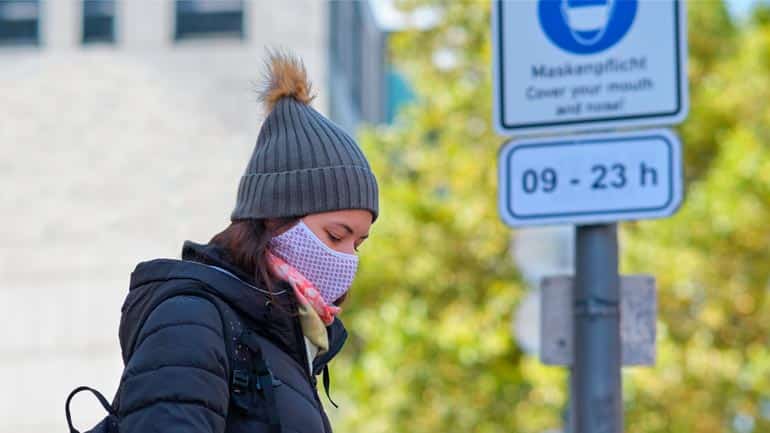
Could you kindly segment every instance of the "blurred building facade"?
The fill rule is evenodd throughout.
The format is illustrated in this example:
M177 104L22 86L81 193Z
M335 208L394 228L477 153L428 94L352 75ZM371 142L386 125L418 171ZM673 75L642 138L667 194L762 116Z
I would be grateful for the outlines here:
M248 41L247 29L257 31L257 26L268 24L259 12L259 2L239 0L182 0L168 1L68 0L4 0L0 5L0 45L27 45L58 49L72 49L82 45L94 43L117 44L129 48L159 48L179 41L199 38L235 38Z
M86 383L110 396L115 392L122 368L117 337L121 303L126 294L130 274L137 262L158 257L178 257L184 239L205 242L227 225L236 195L237 183L253 147L263 115L254 92L254 83L259 78L265 47L282 47L302 56L320 94L314 105L327 112L327 3L311 0L274 1L270 0L124 0L114 1L50 0L30 1L0 0L0 181L5 185L0 207L0 311L4 326L0 327L0 432L29 433L65 431L63 404L69 390ZM81 429L94 424L104 414L95 401L82 394L73 405L76 423Z

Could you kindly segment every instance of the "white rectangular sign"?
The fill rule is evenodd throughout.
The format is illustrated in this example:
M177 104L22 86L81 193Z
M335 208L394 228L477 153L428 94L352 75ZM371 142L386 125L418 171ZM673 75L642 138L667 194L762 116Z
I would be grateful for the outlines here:
M498 201L501 217L505 223L513 227L532 225L559 224L587 224L664 217L674 213L682 202L682 172L681 145L677 137L667 129L620 133L584 135L510 141L501 149L498 162Z
M640 365L655 365L657 300L654 277L647 275L629 275L621 277L620 295L620 325L622 360L623 366ZM573 308L574 277L570 276L553 276L544 278L541 285L540 340L540 358L543 363L549 365L572 365L574 353L573 341L575 312Z
M677 0L505 0L494 2L492 23L494 48L494 111L496 129L503 135L521 135L535 132L582 131L632 126L673 124L683 121L688 112L686 29L685 2Z

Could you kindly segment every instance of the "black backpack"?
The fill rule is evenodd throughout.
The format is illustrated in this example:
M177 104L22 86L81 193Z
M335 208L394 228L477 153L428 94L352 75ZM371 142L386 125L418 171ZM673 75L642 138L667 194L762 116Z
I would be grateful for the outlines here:
M163 302L177 296L194 296L206 299L216 306L219 311L223 326L225 345L230 365L230 406L248 412L253 404L253 393L261 393L269 407L268 414L271 433L280 433L281 429L276 406L273 387L282 384L273 375L262 353L257 334L243 324L243 331L237 336L233 335L233 328L224 324L241 320L224 300L200 286L177 287L167 290L147 305L140 316L141 327L154 309ZM70 433L80 433L72 424L70 404L74 396L83 391L90 391L109 414L95 426L83 433L119 433L117 408L120 396L120 385L117 392L115 400L112 404L98 391L86 386L79 386L71 392L65 401L65 414ZM236 355L237 347L246 348L245 359ZM203 278L197 278L194 274L188 277L203 282Z

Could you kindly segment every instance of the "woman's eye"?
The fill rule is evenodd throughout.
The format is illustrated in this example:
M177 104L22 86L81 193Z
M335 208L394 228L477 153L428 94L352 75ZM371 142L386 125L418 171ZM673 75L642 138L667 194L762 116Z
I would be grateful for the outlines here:
M337 237L331 233L327 232L327 234L331 240L337 242L341 241L341 238Z

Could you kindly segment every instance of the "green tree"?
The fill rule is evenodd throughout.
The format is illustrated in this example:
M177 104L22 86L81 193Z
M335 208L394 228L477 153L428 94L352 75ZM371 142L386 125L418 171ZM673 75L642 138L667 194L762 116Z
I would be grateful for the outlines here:
M770 122L770 25L747 27L741 31L735 44L736 50L714 63L707 83L702 83L699 113L724 112L722 131L713 137L710 167L689 185L685 204L676 216L667 220L628 225L625 238L626 270L654 272L658 279L660 318L659 362L655 369L641 370L631 374L627 387L629 394L629 417L628 432L714 432L731 431L737 419L756 432L770 431L770 349L770 305L767 292L770 279L770 175ZM703 123L710 116L692 116L682 128L686 153L702 151L699 141L689 139L687 132L712 126Z
M417 91L417 100L401 112L394 126L366 128L360 139L378 174L382 190L382 218L373 227L371 243L363 247L362 268L345 315L351 334L350 342L334 369L341 409L332 413L342 431L393 432L538 432L559 427L566 398L566 372L563 368L543 367L535 357L523 354L511 337L510 316L526 291L509 255L511 230L499 223L496 202L496 154L503 140L491 130L491 62L489 3L445 2L431 4L442 18L435 28L396 35L392 54ZM731 431L734 425L753 426L755 432L770 431L770 372L768 282L770 278L770 155L767 145L770 134L770 27L762 23L736 27L720 1L699 1L689 3L691 114L679 130L684 142L688 185L685 205L674 218L622 225L623 271L655 273L659 286L658 366L626 370L625 376L626 429L634 433L705 433ZM402 2L408 10L424 3ZM445 61L433 62L438 52Z
M722 106L717 105L713 102L720 99L719 88L722 77L714 72L715 65L725 58L734 54L736 42L736 29L723 2L712 0L688 1L688 75L690 83L690 113L687 121L680 129L688 151L684 154L687 180L697 179L707 171L714 156L719 143L731 124L735 122L734 114Z
M751 15L751 20L755 25L762 26L766 25L770 23L770 2L766 1L759 1L752 6Z

